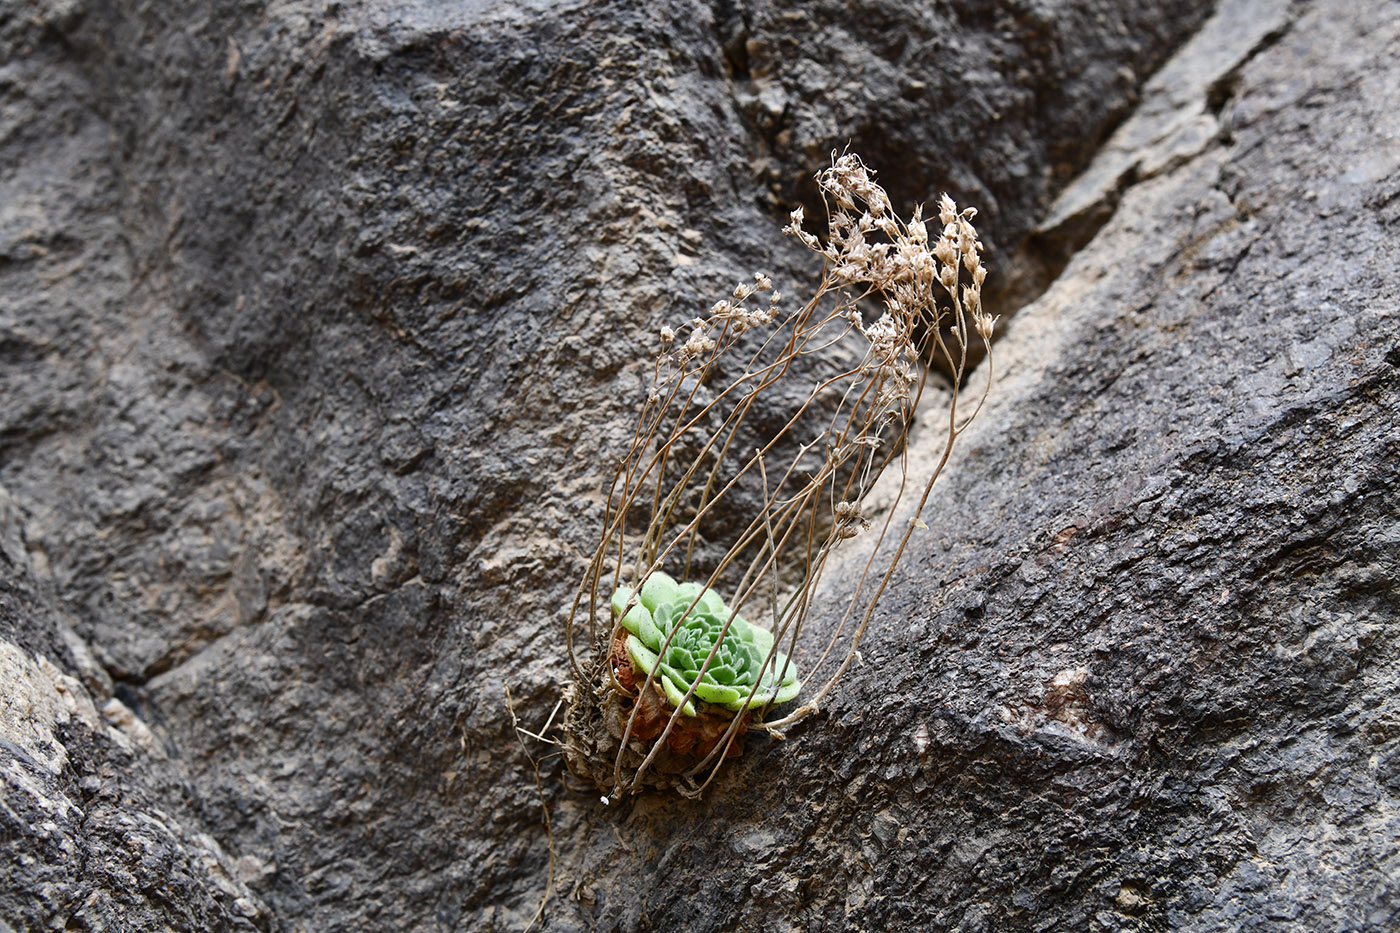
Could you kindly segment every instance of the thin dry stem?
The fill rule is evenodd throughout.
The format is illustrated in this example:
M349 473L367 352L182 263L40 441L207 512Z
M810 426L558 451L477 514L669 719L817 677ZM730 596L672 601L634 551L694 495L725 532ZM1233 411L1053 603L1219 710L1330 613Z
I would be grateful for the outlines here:
M559 744L545 737L563 701L556 703L545 724L537 733L529 732L520 725L508 684L503 684L506 697L506 706L522 752L531 763L537 795L540 803L548 846L548 869L545 890L535 913L525 928L526 933L542 920L544 911L553 892L555 873L555 844L548 806L545 799L540 774L541 759L536 759L530 752L524 740L523 735L550 744Z

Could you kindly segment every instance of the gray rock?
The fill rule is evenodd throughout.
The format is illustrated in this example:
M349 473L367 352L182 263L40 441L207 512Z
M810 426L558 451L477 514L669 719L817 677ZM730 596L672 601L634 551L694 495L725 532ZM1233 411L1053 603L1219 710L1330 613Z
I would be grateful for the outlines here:
M777 230L831 150L851 141L904 204L941 190L980 207L1005 314L1047 287L1002 340L991 406L963 440L853 672L829 707L778 744L755 742L700 802L649 793L604 807L548 758L540 768L555 843L549 929L1381 929L1396 922L1395 742L1396 382L1395 4L1228 2L1156 79L1148 79L1210 14L1209 3L805 4L312 3L192 5L0 0L0 510L2 683L7 846L20 855L0 886L0 921L22 930L75 921L93 928L523 929L545 893L551 862L533 770L510 726L505 684L524 727L543 726L566 680L562 612L601 522L601 485L628 432L659 325L694 315L759 267L796 293L813 273Z
M0 867L0 920L6 929L191 929L272 930L279 925L261 901L244 883L237 866L216 840L201 831L189 784L156 735L112 690L111 680L49 604L44 604L13 499L0 487L0 691L0 837L7 855Z

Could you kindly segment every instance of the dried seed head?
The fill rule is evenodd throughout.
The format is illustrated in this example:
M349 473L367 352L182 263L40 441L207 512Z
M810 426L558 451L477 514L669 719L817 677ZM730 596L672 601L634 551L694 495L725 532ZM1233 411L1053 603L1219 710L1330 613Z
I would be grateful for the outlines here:
M974 314L974 325L979 335L986 341L990 342L998 316L990 316L983 313Z
M955 265L957 252L952 239L946 232L940 237L933 250L933 254L944 267Z
M980 291L968 286L963 286L962 291L962 301L967 311L972 314L977 314L980 308Z
M945 193L941 195L939 203L939 216L940 222L947 226L952 224L957 214L956 203Z
M717 346L716 341L706 336L702 329L696 328L690 335L680 351L680 357L683 361L691 359L714 350Z

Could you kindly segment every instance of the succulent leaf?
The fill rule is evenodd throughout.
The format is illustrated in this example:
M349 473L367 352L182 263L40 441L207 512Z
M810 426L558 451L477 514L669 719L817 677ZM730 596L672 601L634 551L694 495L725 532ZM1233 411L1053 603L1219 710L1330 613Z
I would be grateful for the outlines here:
M752 633L751 638L751 642L757 649L761 656L766 657L767 653L771 650L774 644L774 639L772 633L762 627L749 625L748 627Z
M722 599L715 591L705 588L700 584L692 581L681 584L677 587L677 594L670 602L684 601L679 608L683 610L698 599L695 610L715 614L725 614L725 606Z
M634 670L648 672L656 666L659 660L656 654L648 649L636 636L628 636L627 641L628 651L633 664Z
M695 695L707 702L719 705L726 705L740 701L745 696L733 687L710 684L702 681L695 687Z
M619 586L612 595L611 600L611 606L614 616L620 616L627 610L629 602L632 598L634 591L631 587Z
M643 604L635 601L632 588L620 587L612 595L611 602L614 615L619 617L621 625L629 632L641 638L642 642L655 648L660 643L659 634L651 613Z
M648 610L653 611L661 604L669 602L675 598L679 584L671 576L660 570L656 570L646 579L641 588L641 602Z
M681 690L671 677L661 676L657 678L661 685L668 701L672 706L680 708L685 715L694 716L698 714L692 702L685 700L686 690Z
M795 698L800 690L800 683L795 679L790 682L786 682L780 687L773 700L774 704L781 704Z

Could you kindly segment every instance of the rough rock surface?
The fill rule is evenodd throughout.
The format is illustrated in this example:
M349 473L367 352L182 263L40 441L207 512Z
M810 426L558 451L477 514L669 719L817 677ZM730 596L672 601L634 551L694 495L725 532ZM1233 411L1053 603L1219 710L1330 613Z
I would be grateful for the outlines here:
M509 724L504 684L527 727L545 722L565 677L560 611L597 529L604 472L630 417L657 325L691 315L760 266L794 292L812 276L776 230L829 149L851 139L904 202L948 189L981 207L1008 303L1047 287L1002 340L993 398L934 495L929 521L840 696L780 745L755 741L702 802L649 794L606 807L544 762L557 881L543 918L548 929L1384 929L1400 923L1400 703L1396 703L1398 290L1400 3L1236 1L1169 3L812 4L312 2L120 5L76 0L0 0L0 771L4 779L0 928L523 929L544 893L551 862L532 771Z
M239 878L238 867L216 840L201 830L190 787L151 728L114 694L112 680L43 600L25 545L17 507L0 489L0 728L0 840L6 855L0 866L0 929L189 929L268 930L276 924L270 912Z

